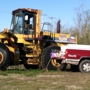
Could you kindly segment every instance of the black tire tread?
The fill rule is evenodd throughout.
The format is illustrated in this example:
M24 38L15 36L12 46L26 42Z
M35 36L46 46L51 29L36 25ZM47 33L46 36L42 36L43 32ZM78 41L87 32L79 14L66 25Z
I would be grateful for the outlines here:
M86 59L82 61L79 63L79 71L83 73L90 73L90 71L88 72L83 71L82 68L82 64L86 62L90 63L90 60Z
M6 70L10 63L11 57L9 49L7 48L5 44L1 43L0 44L0 49L4 50L2 51L6 53L4 61L1 63L0 64L0 70Z
M48 68L47 65L50 59L50 53L52 48L55 49L61 50L60 49L60 47L58 46L50 46L46 48L42 53L41 57L42 69L46 69L47 68L49 70L54 70L58 69L58 68L51 65L48 65Z

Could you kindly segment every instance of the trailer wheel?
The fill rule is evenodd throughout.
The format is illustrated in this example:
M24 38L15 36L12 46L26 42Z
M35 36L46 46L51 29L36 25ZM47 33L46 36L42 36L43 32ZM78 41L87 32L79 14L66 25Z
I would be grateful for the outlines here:
M60 66L60 70L63 71L66 69L67 64L66 63L62 63Z
M52 51L57 51L58 50L59 52L60 48L59 46L50 46L46 48L42 53L41 57L41 61L42 69L55 70L60 69L61 61L56 59L51 59L51 55L50 55Z
M84 60L80 62L79 66L79 70L83 73L90 73L90 60Z
M6 70L10 63L11 57L9 49L5 46L5 44L0 43L0 70Z

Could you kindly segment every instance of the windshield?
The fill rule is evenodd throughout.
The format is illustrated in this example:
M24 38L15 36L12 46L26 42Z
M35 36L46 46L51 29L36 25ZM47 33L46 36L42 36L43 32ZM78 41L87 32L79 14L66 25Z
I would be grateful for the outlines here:
M16 26L16 31L21 34L22 34L23 28L23 18L21 16L17 16L16 19L16 23L17 21Z
M21 11L18 13L13 15L12 18L11 27L10 27L13 32L16 33L22 34L23 32L23 13Z

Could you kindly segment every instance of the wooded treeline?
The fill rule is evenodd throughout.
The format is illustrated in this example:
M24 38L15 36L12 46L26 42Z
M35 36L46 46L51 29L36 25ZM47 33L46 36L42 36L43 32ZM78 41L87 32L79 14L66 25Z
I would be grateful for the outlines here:
M61 32L64 33L68 33L73 35L77 35L77 40L78 44L90 44L90 10L84 10L83 6L82 4L79 8L75 9L76 15L75 14L76 17L74 19L74 25L68 28L64 28L64 31L62 28Z

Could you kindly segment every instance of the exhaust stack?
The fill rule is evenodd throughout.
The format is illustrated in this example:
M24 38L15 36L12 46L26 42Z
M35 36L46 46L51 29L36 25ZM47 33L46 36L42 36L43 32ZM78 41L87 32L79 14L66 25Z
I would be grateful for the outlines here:
M58 20L57 23L57 33L60 33L60 26L61 28L60 22L62 21Z

